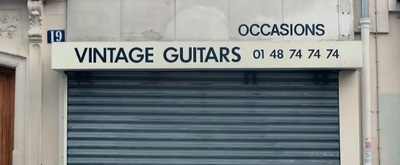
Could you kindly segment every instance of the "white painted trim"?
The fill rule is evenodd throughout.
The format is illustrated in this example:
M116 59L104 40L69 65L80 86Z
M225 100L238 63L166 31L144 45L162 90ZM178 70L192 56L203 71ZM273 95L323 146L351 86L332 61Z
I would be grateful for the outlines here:
M27 145L27 140L28 132L27 128L28 106L28 97L27 99L28 93L27 68L27 60L25 57L13 55L8 53L0 52L0 65L3 66L15 69L15 104L14 137L13 164L14 165L24 165L29 162L26 161L27 155L27 149L29 148Z
M41 126L42 120L41 122L42 110L42 97L43 97L42 93L43 87L42 78L42 56L41 43L32 43L32 41L29 45L28 70L28 104L29 110L27 113L27 133L28 131L27 138L27 154L26 158L27 158L26 162L31 165L40 165L42 156L41 153Z
M360 90L360 80L359 78L360 74L358 70L343 70L339 72L339 101L340 133L340 157L341 165L361 165L361 136L360 129L361 131L360 97L361 99Z
M66 73L60 72L59 73L59 123L59 165L66 165L67 163L67 97L68 85L67 81L68 81Z

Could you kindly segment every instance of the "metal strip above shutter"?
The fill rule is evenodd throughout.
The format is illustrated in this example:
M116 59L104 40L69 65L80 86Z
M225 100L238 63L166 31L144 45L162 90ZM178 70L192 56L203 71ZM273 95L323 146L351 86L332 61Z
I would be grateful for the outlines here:
M68 164L75 165L103 164L122 165L130 164L141 165L336 165L340 164L339 150L338 75L337 71L301 71L247 72L234 71L172 72L124 72L68 72L68 129L67 146Z

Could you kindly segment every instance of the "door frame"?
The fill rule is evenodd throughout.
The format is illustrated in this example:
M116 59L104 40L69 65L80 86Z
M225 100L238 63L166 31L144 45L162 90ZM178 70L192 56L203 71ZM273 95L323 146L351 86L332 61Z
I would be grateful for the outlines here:
M2 163L10 164L12 165L12 152L14 148L14 115L15 85L15 70L12 68L4 67L0 66L0 73L1 79L4 79L3 84L3 90L2 99L3 105L2 103L3 112L0 112L5 116L0 117L4 119L0 125L1 129L3 133L2 137L0 138L6 138L4 139L0 139L3 142L5 142L3 147L5 147L0 150L6 151L4 153L0 153L1 154L3 159L1 160L0 161L6 161Z
M4 52L0 52L0 65L4 67L11 68L15 70L15 88L14 111L14 145L13 156L12 160L14 165L24 165L27 163L25 159L26 159L28 151L27 136L28 136L27 129L27 120L28 112L27 107L28 95L27 88L28 90L27 83L28 85L27 78L28 74L27 73L27 58L24 56L11 54Z

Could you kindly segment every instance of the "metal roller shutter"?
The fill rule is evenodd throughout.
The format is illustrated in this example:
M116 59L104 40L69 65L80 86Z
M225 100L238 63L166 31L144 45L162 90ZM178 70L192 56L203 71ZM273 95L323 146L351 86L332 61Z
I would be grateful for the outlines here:
M68 164L74 165L103 164L121 165L125 164L146 165L336 165L340 164L339 148L338 73L334 71L284 71L262 72L217 71L189 72L68 72L68 129L67 146Z

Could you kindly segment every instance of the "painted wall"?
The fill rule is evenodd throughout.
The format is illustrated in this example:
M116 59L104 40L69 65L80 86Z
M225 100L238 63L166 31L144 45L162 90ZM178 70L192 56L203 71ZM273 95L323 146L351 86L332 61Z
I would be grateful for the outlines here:
M80 16L86 12L92 13L92 19L74 20L69 18L68 31L68 41L135 41L158 40L164 41L173 40L280 40L282 39L261 37L241 38L237 35L236 29L239 21L227 19L234 14L232 10L243 12L233 7L238 1L227 2L223 0L219 1L201 0L196 1L182 0L175 3L171 0L164 0L153 2L143 0L129 1L116 1L111 5L107 5L108 2L96 0L87 0L81 3L96 3L92 9L82 5L75 4L74 0L68 2L70 15ZM398 44L400 40L400 13L388 13L384 4L388 2L378 1L378 8L377 27L375 23L375 16L371 14L373 30L380 32L375 40L375 35L371 34L371 53L372 71L378 71L372 73L373 98L378 98L373 100L373 133L374 153L373 160L374 164L391 165L400 164L400 139L400 119L400 104L400 48ZM58 89L58 73L50 70L50 45L44 45L44 54L43 58L44 70L44 86L51 86L51 88L43 89L44 100L52 103L43 105L42 128L42 164L56 164L59 159L58 136L58 118L59 114L57 105L58 91L52 89ZM48 1L45 6L45 19L44 30L51 29L61 29L66 28L66 1ZM276 11L273 6L270 11L263 11L250 3L236 5L255 9L250 13L256 23L262 23L266 21L273 21L273 18L260 18L255 16L263 13ZM198 16L198 21L189 20L188 13L191 17ZM212 25L217 25L212 31L207 29ZM378 118L380 131L380 141L378 138ZM378 54L379 63L376 63L376 50ZM257 2L267 5L269 1ZM108 26L99 26L95 24L105 24ZM241 17L238 13L233 17ZM377 149L380 142L381 150ZM144 18L138 15L147 15ZM188 25L194 28L187 29ZM371 8L373 14L374 4ZM200 33L208 35L195 35ZM128 6L133 10L127 10ZM380 112L378 114L378 103ZM95 26L97 30L92 30ZM379 84L379 89L375 88ZM379 91L379 95L375 94Z
M370 36L371 69L372 115L372 146L373 156L372 161L373 165L395 165L400 164L400 135L400 73L400 49L399 45L400 41L400 13L388 12L387 7L385 11L381 5L388 2L378 1L377 6L378 4L377 12L375 12L375 3L371 3L371 14L372 32ZM356 33L355 39L360 41L360 35ZM384 18L385 12L387 16Z
M27 56L28 52L28 36L27 34L29 25L28 20L28 15L26 7L26 1L22 0L16 0L11 2L0 0L0 51L16 55Z
M67 41L169 41L174 40L181 41L194 40L198 41L211 40L258 40L281 41L316 40L349 40L353 39L353 14L352 1L346 0L300 0L220 0L159 0L155 1L141 0L68 0L68 6ZM238 32L238 27L242 24L265 24L263 23L275 24L279 24L283 23L294 24L300 23L305 24L324 24L325 28L325 35L321 36L270 36L266 37L261 35L257 36L240 36Z
M395 165L400 164L400 87L400 29L400 13L389 13L389 34L378 34L375 40L377 45L373 46L378 54L377 58L378 62L377 61L378 92L379 99L378 101L380 137L380 159L381 165Z
M251 5L250 1L228 0L160 0L156 1L140 0L112 0L113 4L106 0L68 0L47 0L44 5L43 26L43 31L59 29L67 29L67 35L69 41L140 41L155 40L159 41L182 40L292 40L289 38L239 37L236 31L240 20L230 19L234 17L239 18L241 13L249 12L247 17L255 18L249 22L262 23L275 20L271 17L257 17L257 15L278 12L286 5L295 5L294 0L280 0L279 10L273 6L268 6L272 0L250 0L254 3L267 5L271 10L267 11L259 9L260 5ZM373 20L373 31L379 31L377 35L371 33L371 52L373 96L373 160L374 165L393 165L400 164L400 123L400 57L400 13L388 13L387 1L377 0L377 20L374 15L374 5L371 6L371 16ZM41 164L46 165L59 164L61 160L59 136L60 117L59 98L59 76L62 74L50 69L51 47L45 40L48 36L44 33L44 43L42 48L43 80L42 88L43 98L41 129L41 150L36 152L41 152ZM20 18L15 29L15 34L9 39L4 32L0 38L0 51L11 54L28 56L28 42L27 33L29 26L25 0L0 0L0 18L7 14L11 19L15 16ZM345 29L339 25L337 33L327 40L344 40L352 38L352 28ZM340 11L350 11L353 6L352 1L340 1ZM69 14L78 16L89 14L85 19L68 19L69 24L67 28L67 3ZM348 20L342 19L343 15L338 15L338 21L342 20L345 25ZM77 1L93 5L86 5L73 4ZM188 14L192 17L198 17L198 21L190 20ZM240 9L244 7L254 9L249 11ZM357 32L357 18L353 26ZM318 4L319 0L306 0ZM380 130L380 139L378 139L378 126ZM330 0L326 4L333 6ZM191 35L203 33L208 35ZM6 26L0 22L0 27ZM318 19L311 16L311 20ZM358 35L355 40L360 40ZM359 4L355 3L356 9ZM378 26L374 24L375 19ZM137 15L147 15L143 17ZM381 147L378 151L379 143ZM219 26L209 28L215 25Z
M62 158L59 150L63 149L60 147L59 128L60 117L58 116L63 113L59 111L59 76L63 74L55 71L51 69L51 44L47 44L47 30L53 30L66 29L66 14L67 4L66 0L52 0L50 1L46 1L43 7L44 12L43 19L43 28L42 26L43 33L42 56L42 64L43 68L42 72L43 76L42 102L43 102L42 106L41 139L41 165L52 165L61 164Z

